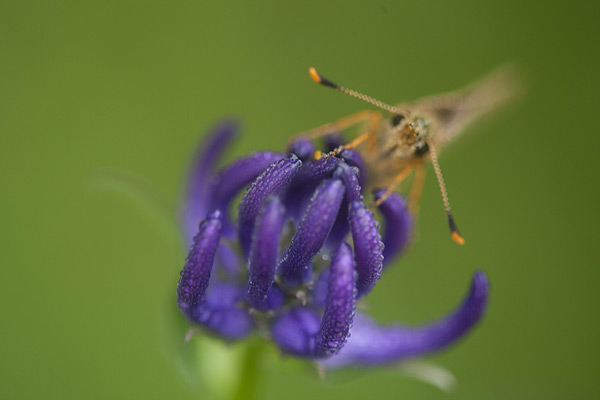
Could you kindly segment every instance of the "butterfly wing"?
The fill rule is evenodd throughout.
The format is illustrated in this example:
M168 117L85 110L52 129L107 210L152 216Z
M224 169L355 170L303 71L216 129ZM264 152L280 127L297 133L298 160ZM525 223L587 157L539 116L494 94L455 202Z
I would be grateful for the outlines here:
M439 149L461 134L470 124L513 100L521 91L522 86L518 82L519 73L514 65L506 65L494 71L481 80L459 91L426 98L419 101L415 104L415 108L421 114L427 117L431 124L433 135L433 144Z

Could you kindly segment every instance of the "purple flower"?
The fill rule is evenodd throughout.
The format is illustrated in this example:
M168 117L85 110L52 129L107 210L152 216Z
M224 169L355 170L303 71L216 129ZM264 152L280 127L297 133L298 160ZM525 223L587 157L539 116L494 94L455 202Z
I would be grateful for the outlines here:
M189 177L182 215L184 232L191 248L182 271L177 291L178 306L188 320L227 340L241 339L254 331L267 336L286 353L316 361L328 369L354 365L375 365L393 363L441 349L457 341L479 321L486 309L488 297L488 283L484 272L476 272L468 294L462 304L447 316L424 326L379 325L363 313L356 312L356 302L373 290L382 275L384 265L402 253L410 238L412 219L401 196L393 193L379 208L384 226L383 240L374 213L365 205L362 187L368 173L359 154L353 151L344 151L337 157L313 159L315 144L305 139L292 143L289 155L270 152L257 152L220 169L218 162L229 142L236 136L237 124L226 120L214 128L197 155ZM232 209L232 199L245 189L236 212Z

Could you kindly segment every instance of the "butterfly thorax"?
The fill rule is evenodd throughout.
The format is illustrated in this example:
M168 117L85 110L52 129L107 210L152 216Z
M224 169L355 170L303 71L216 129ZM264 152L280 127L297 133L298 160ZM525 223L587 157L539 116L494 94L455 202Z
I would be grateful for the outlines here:
M401 170L407 167L412 163L420 163L423 158L428 155L429 151L428 141L430 137L430 125L427 119L420 116L405 116L395 115L382 122L375 138L375 146L370 149L365 149L361 152L368 166L370 186L385 187L394 176Z
M428 149L427 141L430 135L430 124L426 119L420 116L414 117L404 117L399 115L395 115L382 124L380 131L376 139L376 146L379 160L390 160L399 161L410 159L416 156L421 156L427 153Z

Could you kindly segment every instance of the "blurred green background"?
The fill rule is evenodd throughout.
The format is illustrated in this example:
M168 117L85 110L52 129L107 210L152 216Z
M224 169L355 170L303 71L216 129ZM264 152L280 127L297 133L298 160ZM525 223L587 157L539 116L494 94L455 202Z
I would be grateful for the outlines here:
M4 1L0 3L0 229L0 399L104 399L108 398L185 399L205 396L182 377L166 344L165 326L185 252L167 230L168 224L136 205L128 196L93 189L94 176L106 167L129 172L144 179L174 218L189 158L205 130L223 115L240 115L244 123L244 134L229 154L230 158L257 149L281 149L288 136L365 108L365 104L313 84L306 71L311 64L338 82L392 103L462 87L506 61L517 61L528 75L529 95L488 124L480 125L440 157L456 217L468 244L460 248L449 239L436 183L430 169L423 196L417 241L410 254L389 271L369 299L370 311L381 321L423 322L442 315L458 304L475 269L485 269L493 285L488 316L467 339L445 353L427 358L453 372L460 385L450 394L393 372L376 371L335 382L322 382L311 374L265 362L260 399L361 399L375 394L382 399L587 399L599 396L598 245L599 234L598 185L599 6L597 2L457 1L351 1L253 2L149 1Z

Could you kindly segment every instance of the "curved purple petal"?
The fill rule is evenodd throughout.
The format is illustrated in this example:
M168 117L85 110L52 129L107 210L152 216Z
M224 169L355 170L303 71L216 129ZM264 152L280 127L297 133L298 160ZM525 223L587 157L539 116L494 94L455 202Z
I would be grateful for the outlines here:
M276 320L272 327L272 338L285 352L306 358L324 358L336 353L345 343L354 317L356 293L354 263L351 247L344 242L333 256L327 285L328 289L323 315L321 320L316 312L307 308L296 308L285 314Z
M293 186L304 186L316 183L322 180L330 177L340 160L334 157L327 158L323 157L318 160L307 161L296 176L293 182Z
M365 315L357 313L351 333L351 337L338 354L322 362L326 368L337 368L349 365L375 365L395 363L405 359L436 351L451 345L470 331L483 315L487 307L489 292L489 285L485 273L478 271L474 275L469 294L458 309L446 317L436 322L420 327L410 327L397 325L389 326L380 326Z
M354 150L348 149L343 151L340 155L343 160L350 166L358 168L359 172L358 177L359 184L364 187L367 177L367 169L363 159L359 153Z
M305 162L292 182L284 197L284 203L288 217L292 218L298 223L311 199L315 189L322 180L330 178L340 159L333 158L322 158L318 160L309 160Z
M265 203L261 211L256 219L250 253L249 260L249 272L247 296L247 300L251 306L264 312L271 307L267 302L267 296L273 284L275 276L277 264L281 233L284 220L284 209L277 197L270 197Z
M205 292L208 286L216 251L218 246L220 237L222 213L217 210L207 216L205 220L200 223L197 235L195 236L188 256L182 271L177 290L178 304L181 311L190 319L195 321L194 311L204 300Z
M342 243L332 259L328 283L328 289L324 311L319 331L317 335L315 354L318 357L327 357L337 353L344 345L349 335L349 331L353 321L356 303L356 294L354 261L351 247L347 243Z
M303 161L305 161L311 158L315 152L315 148L313 144L308 138L301 137L292 142L289 146L289 152L294 154Z
M368 210L363 202L355 201L350 204L349 215L350 228L352 233L358 278L357 282L358 296L361 297L370 292L380 278L383 265L383 244L380 236L378 232L379 228L378 222L374 219L372 211Z
M189 173L186 184L181 214L182 222L186 243L191 244L192 239L197 231L198 225L205 216L209 208L210 198L210 193L207 189L209 182L214 170L227 146L236 135L239 129L239 124L237 120L233 119L226 119L216 124L207 135L197 150L190 167Z
M282 154L270 152L258 152L240 159L234 162L222 170L211 179L210 185L207 191L211 194L211 208L225 210L223 235L229 237L233 236L234 230L229 217L229 204L234 197L242 188L250 183L260 175L270 165L275 162L284 158Z
M306 271L312 259L319 251L323 245L333 225L343 198L345 189L341 181L337 180L328 180L323 182L318 186L304 215L301 220L288 248L280 263L278 268L285 283L292 285L300 284L304 280Z
M246 335L252 327L252 320L246 311L234 305L241 297L240 288L229 284L214 283L208 291L211 272L220 237L222 213L218 210L208 215L200 225L182 272L177 291L178 305L183 314L193 322L201 324L218 334L230 339L237 339Z
M238 233L244 254L249 254L253 228L256 217L267 197L278 194L287 188L291 181L298 171L302 163L295 155L290 155L289 157L278 161L272 164L253 182L240 202L238 216Z
M411 237L413 219L402 197L396 193L392 193L379 207L385 221L385 226L383 242L385 246L383 253L384 259L384 263L386 264L393 260L407 245ZM386 190L380 190L375 194L375 198L379 199Z
M335 251L345 239L349 232L348 215L348 210L349 204L353 201L362 201L363 197L361 193L361 187L359 183L357 175L358 171L355 167L351 167L344 162L340 162L333 173L333 177L342 181L345 187L345 198L342 204L338 215L325 244L326 250Z
M343 162L339 162L334 172L333 177L342 181L346 189L345 194L345 198L348 203L355 201L362 201L363 197L361 193L361 186L358 180L358 169L350 166Z

